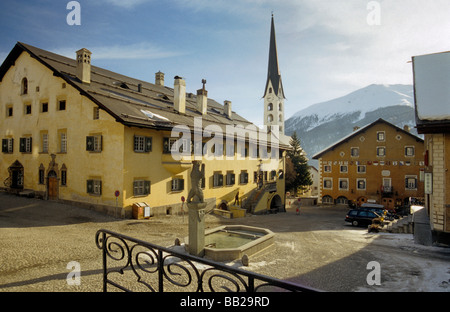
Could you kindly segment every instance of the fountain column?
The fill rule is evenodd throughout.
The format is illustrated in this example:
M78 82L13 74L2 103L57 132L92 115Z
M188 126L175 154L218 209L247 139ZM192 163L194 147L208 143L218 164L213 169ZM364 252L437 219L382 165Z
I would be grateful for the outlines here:
M205 216L205 209L207 204L203 202L191 202L187 204L188 208L189 222L189 239L188 248L189 254L196 256L202 257L204 256L205 238L205 222L204 224Z
M204 178L205 166L203 163L200 170L200 162L196 161L193 161L193 167L190 175L192 188L189 192L187 199L188 212L189 234L188 252L192 255L201 257L204 255L205 239L205 223L204 225L206 209L207 202L204 202L203 192L201 188L201 179Z

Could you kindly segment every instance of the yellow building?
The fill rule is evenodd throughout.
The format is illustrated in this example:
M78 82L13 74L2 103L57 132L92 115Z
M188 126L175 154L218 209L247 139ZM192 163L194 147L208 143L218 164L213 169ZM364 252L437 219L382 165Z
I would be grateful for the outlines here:
M383 120L379 119L373 123L358 129L338 142L313 156L313 159L319 159L319 202L330 204L345 204L352 202L358 205L370 201L382 204L389 209L400 206L411 197L423 197L424 144L422 139L412 134L408 130L402 129Z
M434 240L448 244L450 240L450 175L448 171L450 167L450 98L449 89L450 79L448 74L450 70L450 52L444 52L412 57L413 64L416 120L418 132L425 135L425 206L429 218Z
M207 97L205 84L194 94L186 92L186 83L181 77L175 77L173 86L165 86L163 72L156 73L154 83L137 80L91 65L91 52L84 48L76 52L75 60L18 42L0 67L0 136L2 140L2 152L0 156L0 186L11 192L34 194L43 198L78 204L124 217L130 217L133 203L146 202L155 214L171 214L179 212L191 186L189 177L194 159L206 164L202 186L205 198L211 207L229 208L235 201L236 193L239 192L239 204L250 213L259 213L274 209L282 210L284 206L284 152L286 146L231 110L231 102L227 101L222 105Z

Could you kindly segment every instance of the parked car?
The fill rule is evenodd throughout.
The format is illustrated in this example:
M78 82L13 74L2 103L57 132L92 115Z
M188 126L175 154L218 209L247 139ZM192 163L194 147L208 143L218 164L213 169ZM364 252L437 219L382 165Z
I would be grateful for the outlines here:
M383 205L378 204L366 203L365 203L360 206L361 211L362 210L371 211L376 213L381 216L385 216L389 213L388 212Z
M383 221L384 217L380 215L375 212L369 210L359 209L353 209L348 212L346 216L345 221L350 223L354 226L367 225L372 224L374 220L378 218L379 222Z

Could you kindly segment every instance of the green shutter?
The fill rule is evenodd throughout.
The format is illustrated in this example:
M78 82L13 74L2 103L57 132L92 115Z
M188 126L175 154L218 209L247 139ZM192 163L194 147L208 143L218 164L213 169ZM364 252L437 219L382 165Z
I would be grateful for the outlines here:
M26 151L25 149L26 147L26 138L20 138L20 149L19 149L22 153Z
M4 153L8 153L8 139L2 139L2 152Z
M150 181L144 181L144 192L146 195L150 194Z
M94 184L93 180L87 180L87 192L88 194L92 194L94 191L94 187L93 183Z
M145 152L151 152L152 150L152 138L150 137L145 137Z
M87 136L86 139L86 151L94 151L94 137L92 136Z

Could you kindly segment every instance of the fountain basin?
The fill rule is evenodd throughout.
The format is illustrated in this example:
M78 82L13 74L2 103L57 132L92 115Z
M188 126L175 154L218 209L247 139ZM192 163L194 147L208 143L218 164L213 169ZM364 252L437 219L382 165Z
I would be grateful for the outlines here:
M239 259L245 254L250 256L271 246L274 242L274 233L267 229L241 225L226 225L205 231L205 241L204 256L215 261L229 261Z

